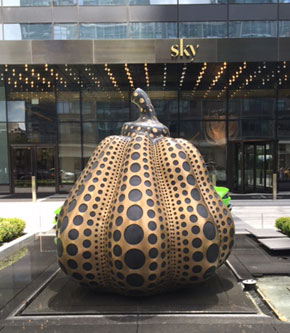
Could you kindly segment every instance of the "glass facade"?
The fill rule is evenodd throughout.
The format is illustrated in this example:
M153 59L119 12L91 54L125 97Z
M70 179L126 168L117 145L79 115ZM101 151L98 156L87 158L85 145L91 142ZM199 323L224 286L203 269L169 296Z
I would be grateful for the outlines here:
M290 129L290 87L288 83L289 62L229 63L147 64L147 80L144 69L144 64L127 64L131 78L129 81L123 64L107 65L34 65L5 66L1 71L0 106L1 156L0 174L2 186L12 180L11 186L21 186L28 183L23 181L23 170L29 170L30 166L19 165L17 177L13 174L9 179L8 148L12 148L10 159L21 156L29 158L31 151L37 148L38 154L49 154L52 167L51 174L59 175L58 181L53 183L56 191L67 191L76 180L98 143L108 135L119 135L123 123L138 118L138 109L129 101L132 92L131 79L134 87L141 87L147 91L155 107L159 120L169 127L172 137L182 137L194 143L204 156L211 176L216 180L218 185L226 185L237 192L266 191L271 189L272 174L276 169L279 173L279 189L290 189L289 165ZM112 85L111 76L113 77L122 94ZM276 146L278 155L273 154ZM40 155L40 161L47 155Z

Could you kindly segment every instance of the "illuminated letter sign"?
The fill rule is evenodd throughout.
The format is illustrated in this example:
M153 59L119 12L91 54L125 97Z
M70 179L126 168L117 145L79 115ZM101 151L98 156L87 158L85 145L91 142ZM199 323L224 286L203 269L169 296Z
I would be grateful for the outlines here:
M173 58L177 58L178 56L181 58L184 56L188 58L191 58L192 63L193 62L196 55L197 50L199 47L198 43L195 47L193 45L189 44L187 44L184 48L183 39L180 39L179 44L175 44L171 46L171 57Z

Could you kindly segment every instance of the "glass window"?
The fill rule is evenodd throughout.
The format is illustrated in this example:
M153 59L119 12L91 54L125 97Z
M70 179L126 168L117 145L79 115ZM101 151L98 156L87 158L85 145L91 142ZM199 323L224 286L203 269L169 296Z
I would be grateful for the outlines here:
M223 4L227 3L227 0L179 0L179 4Z
M173 5L177 4L177 0L128 0L130 6L131 5Z
M0 40L4 39L3 38L2 28L2 24L0 24Z
M127 36L127 24L119 23L109 24L105 23L107 24L80 24L80 32L79 30L80 39L125 39Z
M22 6L20 7L29 6L50 6L51 4L51 0L3 0L3 6L10 6L8 7L15 6Z
M81 126L79 122L72 123L71 122L67 123L59 123L58 133L59 141L59 155L60 169L61 173L65 173L70 175L70 177L61 177L61 184L73 184L79 176L81 172L82 168L81 157L81 132L80 128Z
M279 144L278 169L279 190L290 190L290 141L288 140L286 141L280 141Z
M172 22L168 23L160 22L147 22L145 23L138 22L134 23L130 23L130 38L133 39L155 39L172 38L176 38L177 36L177 24Z
M69 92L65 91L67 92L58 92L57 95L57 103L56 107L57 107L58 120L61 121L79 121L80 119L80 93L78 92Z
M263 37L276 37L277 35L277 21L238 21L234 22L229 22L229 37L240 38Z
M282 37L289 37L290 35L290 21L279 21L279 36Z
M0 157L1 155L0 162L0 184L9 184L9 178L8 159L8 149L7 136L7 132L6 123L0 123Z
M0 122L5 121L6 121L6 110L5 93L5 89L0 82Z
M190 37L205 38L217 38L226 37L227 35L227 23L225 22L187 22L183 23L180 23L180 37L186 37L192 38Z
M77 24L55 24L54 27L54 39L57 40L69 40L78 39L77 30Z
M278 138L283 139L290 139L290 119L285 119L281 120L278 120L277 129L278 134Z
M79 5L82 6L94 6L99 5L103 6L108 5L126 5L127 0L79 0Z
M7 104L8 118L8 122L24 122L26 121L25 102L26 101L20 100L22 101L17 100L19 101L8 101Z
M7 40L48 40L52 38L52 25L50 24L5 24L4 27L4 39Z
M98 122L83 122L83 151L84 157L87 161L96 147L99 142L103 139L108 136L115 135L120 135L123 122L111 122L102 121Z
M53 0L53 5L56 6L73 6L77 4L77 0Z
M279 1L277 0L229 0L229 3L241 4L242 3L254 4L261 3L276 3ZM280 2L287 2L287 0L280 0Z

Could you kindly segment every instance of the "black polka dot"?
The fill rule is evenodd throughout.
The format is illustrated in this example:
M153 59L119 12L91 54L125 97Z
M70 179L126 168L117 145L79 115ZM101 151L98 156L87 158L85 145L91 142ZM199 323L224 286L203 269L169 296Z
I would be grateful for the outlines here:
M205 236L208 240L213 240L216 236L216 230L214 225L210 222L206 222L203 228L203 232Z
M84 189L84 185L81 185L77 191L76 194L78 196L82 194Z
M78 267L77 262L71 259L67 261L68 266L72 269L76 269Z
M149 267L150 270L156 270L158 265L156 265L158 264L154 262L150 264Z
M206 218L208 217L208 213L206 209L203 205L199 204L197 206L197 211L199 214L201 216L205 218Z
M193 189L191 192L191 196L194 200L199 201L200 199L200 194L198 190L197 189Z
M150 244L155 244L157 242L157 238L155 234L151 234L148 236L148 240Z
M89 180L90 180L90 179L92 176L91 172L90 174L89 172L88 174L84 179L85 182Z
M144 235L143 229L138 225L136 224L132 224L126 228L124 233L124 237L127 243L132 244L136 244L140 243L143 239Z
M84 242L83 240L83 245L86 249L87 248L91 246L91 242L89 240L85 240Z
M113 252L115 256L120 256L122 254L122 250L120 246L119 245L115 245L113 249Z
M132 176L129 181L130 185L133 186L138 186L141 182L141 178L138 176Z
M77 273L73 273L72 276L74 278L78 280L82 280L83 278L81 274Z
M142 267L145 263L145 256L143 252L137 249L132 249L128 251L127 251L124 257L124 260L127 266L132 269L138 269Z
M232 222L230 218L227 218L227 223L229 226L233 223Z
M69 244L66 248L67 253L72 256L76 255L78 253L78 249L76 245L72 244Z
M208 269L207 270L204 274L203 276L205 280L206 279L213 275L216 269L216 268L217 267L213 266Z
M81 225L83 222L83 217L79 215L76 215L73 220L73 224L77 226Z
M89 263L84 263L83 265L83 269L87 271L91 270L92 269L92 265Z
M139 159L140 155L140 154L136 152L131 155L132 160L136 160Z
M219 253L219 248L216 244L212 244L207 250L206 255L207 260L211 263L213 263L217 260Z
M116 268L118 269L122 269L123 267L123 265L121 261L120 260L116 260L114 263Z
M130 169L132 172L136 172L140 171L140 165L137 163L135 163L131 165Z
M63 247L62 243L60 239L57 239L57 253L59 257L61 257L63 253Z
M186 162L185 161L182 165L182 166L185 171L189 171L190 169L190 167L188 163Z
M152 210L148 210L147 214L149 218L154 218L155 216L155 212Z
M68 218L66 217L64 217L63 221L62 221L60 229L60 233L62 233L66 228L68 224Z
M84 197L85 202L86 201L89 201L91 199L91 195L90 194L86 194Z
M186 158L186 154L184 152L180 151L178 154L180 158L185 159Z
M191 230L193 234L198 234L200 232L200 228L197 226L193 226Z
M83 232L86 237L90 236L91 234L91 230L89 229L85 229L84 232Z
M74 240L78 238L79 234L79 232L75 229L71 229L68 234L68 237L72 240Z
M89 251L85 251L83 254L83 256L85 259L89 259L91 257L91 253Z
M127 211L127 216L130 220L135 221L141 218L143 214L143 212L142 208L136 205L132 205L134 206L130 206Z
M119 230L115 230L117 231L114 231L113 236L114 241L119 241L121 237L121 232Z
M230 230L230 236L233 237L234 235L234 229L232 227Z
M123 218L120 216L118 217L117 218L115 222L116 226L120 226L123 222Z
M66 212L70 212L75 208L76 204L76 200L74 200L69 204L68 211Z
M194 223L198 220L196 215L190 215L190 220L193 224Z
M144 279L141 275L137 274L131 274L126 277L126 282L130 285L136 287L141 287L144 283Z
M202 267L198 265L197 265L193 267L192 271L195 273L200 273L202 271Z
M193 260L197 262L201 261L203 258L203 253L201 252L195 252L193 255Z
M118 213L122 213L124 209L124 206L122 205L121 204L118 208Z
M188 175L187 178L187 182L191 185L195 185L195 180L193 176L192 175Z
M131 191L130 191L129 195L129 199L134 202L138 201L142 198L142 194L140 190L135 189Z
M153 259L157 257L158 255L158 250L155 248L151 248L153 249L150 249L149 253L149 257Z
M202 245L202 243L201 239L197 238L195 238L192 242L193 247L198 248Z
M156 229L156 223L152 221L148 223L148 228L153 231L154 230Z

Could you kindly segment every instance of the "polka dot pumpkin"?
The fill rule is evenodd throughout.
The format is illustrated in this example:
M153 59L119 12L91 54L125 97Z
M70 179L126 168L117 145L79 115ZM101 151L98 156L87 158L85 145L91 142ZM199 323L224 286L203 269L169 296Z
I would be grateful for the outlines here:
M137 121L124 124L121 136L111 136L106 138L99 144L67 198L60 213L57 226L57 251L60 268L67 274L84 285L98 289L123 294L152 294L174 289L210 278L229 255L234 242L234 224L230 213L214 190L204 160L195 146L184 139L174 139L170 137L168 129L157 120L151 101L143 90L137 88L133 94L132 102L140 107L140 116Z

